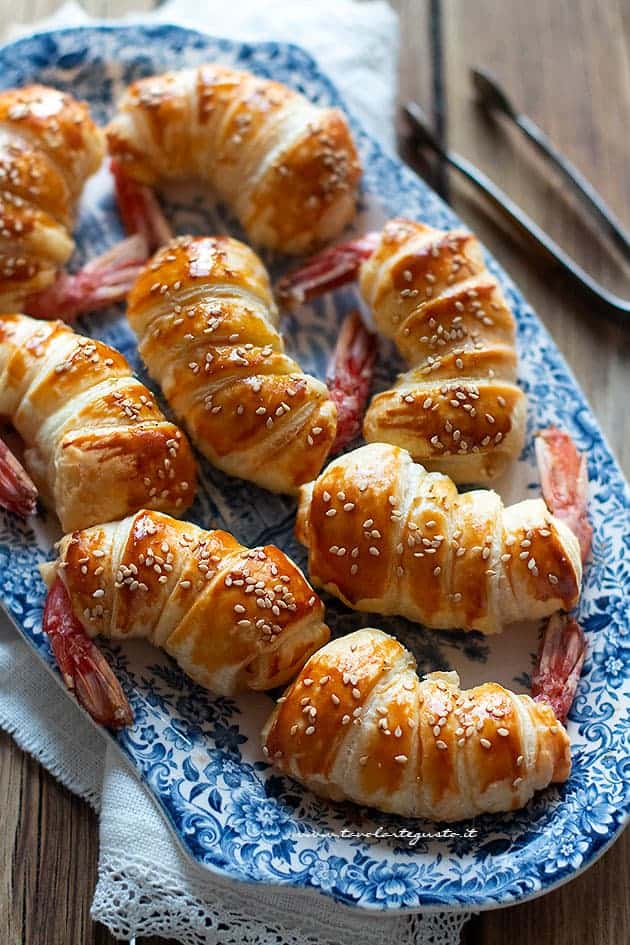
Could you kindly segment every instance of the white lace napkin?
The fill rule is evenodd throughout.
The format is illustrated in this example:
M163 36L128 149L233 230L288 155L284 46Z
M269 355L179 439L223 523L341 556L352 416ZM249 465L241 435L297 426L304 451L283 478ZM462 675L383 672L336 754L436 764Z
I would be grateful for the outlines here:
M0 614L0 726L11 733L21 747L36 757L57 779L100 811L100 846L98 878L91 915L121 938L152 934L175 938L186 945L253 945L258 942L279 945L379 945L386 940L402 945L457 945L467 915L432 913L394 918L334 905L330 899L310 893L249 886L215 877L193 863L179 848L158 808L118 751L97 734L8 622ZM150 16L129 18L176 22L212 33L252 40L271 39L298 42L314 55L342 92L349 106L361 117L365 126L393 149L393 119L396 89L397 25L395 14L384 0L357 3L352 0L242 0L228 5L222 0L172 0ZM36 25L39 30L92 22L79 5L70 1L52 17ZM12 25L1 38L6 41L33 29Z

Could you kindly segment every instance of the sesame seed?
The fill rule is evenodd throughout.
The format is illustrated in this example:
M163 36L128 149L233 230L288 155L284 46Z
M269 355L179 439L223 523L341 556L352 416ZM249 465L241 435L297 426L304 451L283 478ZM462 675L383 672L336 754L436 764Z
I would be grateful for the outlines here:
M507 737L509 734L509 730L503 727L497 729L497 734L502 737Z
M486 738L482 737L480 740L480 744L486 749L490 749L492 747L492 743Z
M435 744L436 744L436 747L440 750L446 750L448 749L448 745L442 740L437 740Z

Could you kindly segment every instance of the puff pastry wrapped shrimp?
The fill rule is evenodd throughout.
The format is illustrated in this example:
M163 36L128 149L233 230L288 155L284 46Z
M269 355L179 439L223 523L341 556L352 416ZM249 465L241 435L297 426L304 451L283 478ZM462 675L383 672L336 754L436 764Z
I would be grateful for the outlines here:
M176 425L165 418L150 391L134 377L125 357L101 342L79 335L61 322L45 322L17 314L0 315L0 417L10 421L24 442L27 474L0 440L0 504L21 515L34 512L37 488L57 515L65 531L124 516L144 505L181 515L193 501L196 482L196 465L188 441Z
M517 695L493 682L461 691L457 673L435 672L419 680L413 656L396 640L377 629L363 629L333 641L313 655L276 706L263 731L263 752L280 772L289 775L318 794L334 800L348 800L406 817L422 817L438 821L454 821L523 807L538 789L567 780L571 769L570 746L566 730L543 691L535 697ZM577 664L565 664L554 682L565 686L566 696L559 712L567 708L575 692L583 658L583 650Z
M286 355L278 327L278 316L265 267L252 249L229 237L179 237L163 247L145 267L128 297L128 318L139 339L139 351L151 375L159 382L171 407L186 426L195 444L214 465L230 474L245 478L276 492L291 493L318 474L335 438L336 410L324 383L304 373L296 362Z
M388 444L370 444L333 460L315 482L301 489L296 529L297 536L309 549L309 571L312 581L357 610L400 615L434 628L459 628L494 633L517 620L545 618L560 610L570 610L578 601L583 570L579 541L565 522L551 514L543 499L530 499L505 508L497 493L484 489L459 494L451 479L439 473L429 473L404 450Z
M358 277L361 295L372 311L377 331L393 340L410 369L398 377L393 387L373 397L365 415L362 432L368 442L387 442L402 447L429 469L446 473L456 482L486 482L498 477L520 453L525 435L526 397L516 383L515 320L495 277L487 270L480 244L472 234L458 230L445 232L411 220L393 219L381 231L325 251L279 283L279 298L295 303Z
M101 723L115 727L131 722L130 707L106 660L91 640L98 636L116 640L143 638L168 652L196 682L220 694L272 688L292 678L308 657L328 640L329 632L323 621L323 605L295 564L275 546L245 548L229 533L218 530L208 531L157 512L144 510L126 519L67 534L60 542L58 560L41 568L49 589L43 621L64 679L90 714Z
M140 236L126 240L73 275L61 272L75 248L71 233L76 207L86 181L100 166L105 149L103 134L93 121L86 104L53 88L40 85L0 91L0 311L25 311L41 317L62 317L67 320L81 312L105 306L124 297L146 254L146 246Z
M147 188L164 181L197 178L208 183L218 198L233 209L253 243L288 253L300 253L337 236L354 215L357 183L362 169L346 118L338 109L318 107L298 93L281 84L218 64L209 64L139 80L127 89L107 130L108 145L119 187L119 204L124 221L133 232L142 231L155 249L164 233L162 220L155 225L156 204Z

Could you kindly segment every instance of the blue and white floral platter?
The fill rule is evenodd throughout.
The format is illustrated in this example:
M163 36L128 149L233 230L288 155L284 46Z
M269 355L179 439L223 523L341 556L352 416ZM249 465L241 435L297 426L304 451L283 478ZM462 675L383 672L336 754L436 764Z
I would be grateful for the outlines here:
M265 694L238 699L217 698L196 686L162 653L140 643L106 647L136 715L134 725L114 738L158 802L185 851L209 871L249 883L276 884L319 892L349 906L390 911L484 909L536 896L573 877L609 847L627 820L630 795L630 555L629 490L583 395L546 330L504 273L491 261L518 318L521 382L529 396L529 435L523 457L498 489L507 502L539 492L532 442L533 430L554 423L569 431L588 456L591 516L594 527L593 557L586 569L579 619L588 636L589 652L568 727L573 745L573 771L568 782L539 794L523 812L485 817L448 829L426 822L406 822L357 807L327 803L273 773L260 752L259 731L273 703ZM287 83L320 104L340 104L338 93L306 53L290 45L268 43L257 45L218 40L171 25L62 30L30 37L0 50L0 86L11 87L34 81L54 85L87 100L98 120L105 122L124 86L134 78L215 59ZM328 598L328 621L336 634L372 624L394 633L417 655L420 672L456 667L465 686L492 679L526 692L539 628L525 625L489 641L478 634L433 633L401 620L352 613ZM0 598L18 628L40 659L55 667L40 621L45 591L36 565L52 557L58 526L46 516L25 523L0 513ZM200 460L202 475L198 498L189 516L203 526L228 528L249 545L273 541L304 565L304 553L293 538L294 502L222 475ZM460 223L424 182L388 155L353 122L365 170L361 211L353 229L359 233L399 213L446 228ZM289 346L306 370L322 376L344 312L357 301L354 289L345 289L300 311L283 324ZM77 265L121 238L110 180L105 170L87 186L77 231ZM182 189L167 196L167 211L178 233L241 232L229 213ZM82 320L78 328L123 350L147 382L121 308ZM391 349L382 344L378 383L384 387L400 367ZM283 260L268 260L275 274L282 270Z

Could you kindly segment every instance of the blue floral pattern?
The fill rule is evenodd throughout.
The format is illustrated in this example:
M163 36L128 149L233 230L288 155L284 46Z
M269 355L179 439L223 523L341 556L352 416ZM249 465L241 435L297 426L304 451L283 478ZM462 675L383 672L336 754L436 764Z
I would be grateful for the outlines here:
M567 880L606 849L627 820L630 791L630 734L629 493L623 478L576 383L545 329L506 275L489 259L517 315L522 383L529 395L529 442L509 481L498 486L506 501L524 497L538 489L531 438L534 428L555 422L569 431L588 456L594 541L578 615L589 639L589 654L569 722L574 762L570 781L538 794L524 811L478 819L452 835L424 836L412 844L386 835L402 827L432 833L437 825L420 822L410 824L353 806L327 803L273 772L260 755L259 732L272 704L267 695L250 695L237 701L213 696L191 682L167 657L134 640L121 648L103 643L133 707L136 722L115 739L155 796L186 852L210 870L242 881L310 888L346 904L375 910L472 909L524 899ZM216 59L286 82L321 104L340 104L336 91L305 52L291 45L234 43L163 25L65 30L28 38L0 50L0 84L8 87L35 80L65 88L88 100L98 120L106 120L124 83L159 70ZM414 651L421 671L456 667L467 686L491 677L522 690L527 684L536 645L536 627L488 640L477 634L433 633L401 620L352 613L328 598L328 620L336 635L373 623L395 633ZM0 514L0 599L27 641L50 667L54 664L40 625L45 590L36 566L53 556L52 542L59 536L54 521L43 516L27 523ZM190 517L202 525L230 528L246 543L275 542L302 564L305 555L293 536L294 503L223 475L201 461L201 487ZM356 233L399 213L446 227L459 224L452 211L400 163L390 157L353 122L366 171ZM288 346L306 368L322 377L343 313L356 302L355 290L346 288L284 319ZM76 265L121 238L109 179L104 171L88 188L78 223ZM177 232L241 231L226 209L171 193L166 206ZM148 384L121 309L82 320L80 328L122 349ZM387 385L400 364L389 345L382 345L377 385ZM282 270L282 260L266 257L275 274Z

